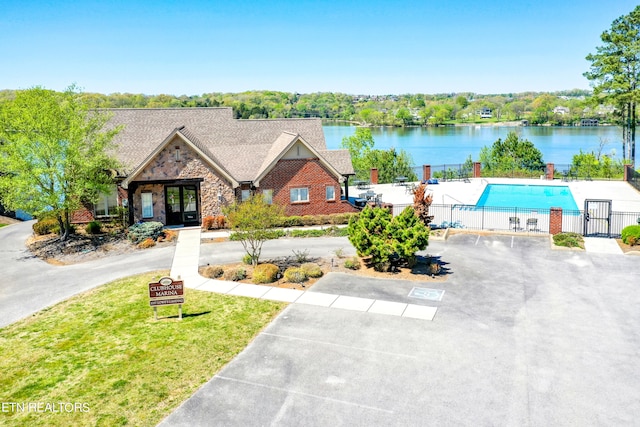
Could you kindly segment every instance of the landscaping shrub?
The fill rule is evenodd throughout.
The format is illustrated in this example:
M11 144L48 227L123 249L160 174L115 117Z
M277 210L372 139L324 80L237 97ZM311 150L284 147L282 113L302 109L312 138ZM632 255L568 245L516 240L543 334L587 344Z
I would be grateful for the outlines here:
M286 282L293 283L301 283L307 280L307 277L305 273L301 268L297 267L291 267L286 269L284 273L284 278Z
M553 236L553 240L555 245L565 247L571 247L584 248L584 240L582 235L575 233L565 232L567 233L560 233Z
M213 229L213 225L215 220L215 217L211 216L206 216L208 217L204 217L202 221L202 228L205 230L209 230Z
M303 225L306 226L317 225L318 223L318 219L316 216L308 215L304 215L301 219Z
M44 218L39 220L32 226L33 230L36 235L44 235L52 233L59 233L59 226L57 220L54 218Z
M261 235L265 240L269 240L276 239L286 236L286 233L282 230L273 229L271 230L265 230ZM243 237L242 233L232 232L229 237L229 241L241 241Z
M363 257L376 271L388 271L399 265L406 265L411 264L417 251L425 249L428 244L429 230L425 225L416 215L412 207L405 208L399 215L394 217L388 209L366 207L357 218L353 216L348 226L349 240L356 249L359 256Z
M157 239L158 242L165 241L169 242L173 241L177 239L178 234L176 231L168 229L164 229L160 234Z
M360 269L361 265L360 261L358 257L353 257L346 259L344 262L344 267L352 270L356 270Z
M335 249L333 252L336 256L336 257L340 259L345 257L343 248L337 248L339 249Z
M286 227L301 226L303 225L302 218L301 216L285 216L287 217L282 217L278 219L277 224L278 227Z
M229 270L224 273L224 279L226 280L235 281L239 281L245 279L247 275L244 267L238 267Z
M252 281L257 284L272 283L276 281L278 277L279 273L279 268L273 264L266 263L264 264L260 264L254 268L252 275Z
M252 265L253 261L253 256L252 258L251 254L244 254L242 258L242 263L248 265Z
M216 216L208 216L203 219L202 225L203 229L207 230L211 230L220 229L226 228L226 217L223 215L218 215Z
M325 230L315 229L295 229L290 231L290 236L293 237L297 238L314 237L321 237L326 235L327 234Z
M329 224L333 224L331 215L321 214L320 215L316 215L316 224L318 225Z
M156 241L152 238L150 237L148 237L146 238L137 244L137 247L141 249L146 249L152 247L156 245Z
M223 268L220 266L208 266L203 269L203 271L202 275L208 278L215 279L219 278L223 276L224 272Z
M298 250L292 250L295 259L298 264L301 264L306 262L310 259L308 258L309 254L309 250L308 249L306 250L302 250L296 251Z
M87 234L97 234L101 233L102 229L102 226L100 222L96 221L91 221L86 225L85 230Z
M305 263L300 266L300 267L308 278L317 278L322 277L323 273L319 265L314 263Z
M143 222L132 225L128 229L128 237L133 243L137 243L149 238L156 240L160 234L163 230L163 224L159 222Z
M621 238L624 243L632 246L638 244L640 241L640 225L629 225L631 226L624 227L621 232Z

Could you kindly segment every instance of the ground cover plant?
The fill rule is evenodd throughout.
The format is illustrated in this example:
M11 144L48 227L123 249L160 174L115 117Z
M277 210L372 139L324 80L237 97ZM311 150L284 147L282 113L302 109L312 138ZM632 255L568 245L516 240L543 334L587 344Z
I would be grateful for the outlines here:
M149 273L116 281L68 300L0 330L0 380L4 402L63 402L80 403L84 411L48 413L0 412L0 425L58 426L83 425L111 426L120 425L154 426L170 413L246 346L251 339L286 305L257 299L233 297L193 290L186 291L183 320L176 319L177 307L159 307L159 320L155 321L148 300L148 283L157 280L163 274Z
M567 232L559 233L553 236L554 245L558 246L574 248L580 248L584 249L584 240L582 235L575 233Z

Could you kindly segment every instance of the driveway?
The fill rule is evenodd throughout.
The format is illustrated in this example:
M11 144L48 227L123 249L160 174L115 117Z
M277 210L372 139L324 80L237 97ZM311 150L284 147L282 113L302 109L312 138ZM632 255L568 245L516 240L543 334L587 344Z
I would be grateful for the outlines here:
M439 308L434 321L428 321L296 304L290 305L236 358L164 421L161 426L236 426L261 425L294 426L356 426L495 425L533 426L561 425L636 425L640 407L640 385L635 377L640 370L640 289L640 264L637 257L550 250L548 239L504 236L453 235L447 242L431 242L429 252L442 258L450 273L447 281L412 284L446 291L441 301L427 302ZM311 292L327 292L416 303L415 299L408 297L408 284L330 274L311 288Z
M143 272L170 268L174 250L173 246L115 256L84 263L66 266L53 266L33 256L26 248L25 241L32 233L33 220L0 228L0 266L2 266L2 282L0 286L0 328L79 293L116 279Z

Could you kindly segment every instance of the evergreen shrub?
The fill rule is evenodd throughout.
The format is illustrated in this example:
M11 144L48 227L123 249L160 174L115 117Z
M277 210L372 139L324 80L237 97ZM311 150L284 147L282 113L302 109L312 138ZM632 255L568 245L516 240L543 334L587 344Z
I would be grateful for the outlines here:
M260 284L272 283L276 281L279 274L279 270L278 266L268 263L260 264L255 267L252 274L252 279L253 283Z
M632 246L640 243L640 225L631 225L623 228L621 232L621 238L624 243Z

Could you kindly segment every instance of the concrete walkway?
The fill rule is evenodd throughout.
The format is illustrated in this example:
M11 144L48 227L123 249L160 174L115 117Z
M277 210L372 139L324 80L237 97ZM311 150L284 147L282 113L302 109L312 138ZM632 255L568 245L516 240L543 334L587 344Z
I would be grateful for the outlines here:
M183 280L187 288L195 289L223 294L256 298L277 301L343 309L348 310L427 320L433 320L438 307L411 304L310 291L304 291L205 278L198 273L201 234L200 229L180 230L176 246L170 274L172 278Z
M614 254L624 255L622 250L615 239L604 238L594 237L585 237L584 240L585 250L591 253Z

